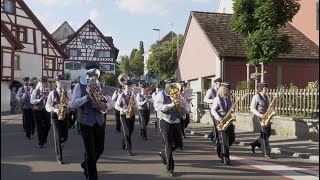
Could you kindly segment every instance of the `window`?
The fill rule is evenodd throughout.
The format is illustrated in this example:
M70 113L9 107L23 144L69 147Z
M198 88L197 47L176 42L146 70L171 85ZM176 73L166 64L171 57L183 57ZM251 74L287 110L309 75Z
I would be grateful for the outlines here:
M11 29L13 35L21 42L27 42L27 29L24 27L14 26L13 24L12 29L12 31Z
M91 32L95 32L95 28L94 27L90 27L89 30Z
M14 69L16 70L20 70L20 56L19 55L15 55L14 58Z
M64 30L64 34L67 34L67 28L65 26Z
M81 69L81 63L79 62L69 62L65 64L65 69L75 70L80 69Z
M4 3L4 11L8 13L14 13L14 1L12 0L5 0Z
M26 33L27 35L26 28L20 27L19 30L19 40L22 42L27 42Z
M110 57L110 51L103 51L99 50L101 51L97 51L97 57Z
M45 69L54 69L54 59L45 59Z
M91 45L96 43L96 40L92 39L82 39L82 43L87 45Z
M105 71L110 71L111 69L109 64L104 64L103 66L102 64L102 69L100 70Z
M78 50L76 49L70 49L70 54L69 55L74 57L78 56Z

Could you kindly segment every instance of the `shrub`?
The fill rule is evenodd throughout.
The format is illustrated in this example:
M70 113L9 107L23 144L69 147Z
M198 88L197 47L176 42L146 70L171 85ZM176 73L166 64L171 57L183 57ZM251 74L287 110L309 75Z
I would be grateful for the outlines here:
M71 73L69 72L65 72L65 76L64 74L66 80L71 80Z
M319 85L318 81L313 81L315 82L308 82L308 86L305 88L308 90L318 90L319 89Z
M236 90L244 90L253 89L253 82L251 81L249 81L249 87L247 83L248 83L246 80L244 81L238 81L236 84Z

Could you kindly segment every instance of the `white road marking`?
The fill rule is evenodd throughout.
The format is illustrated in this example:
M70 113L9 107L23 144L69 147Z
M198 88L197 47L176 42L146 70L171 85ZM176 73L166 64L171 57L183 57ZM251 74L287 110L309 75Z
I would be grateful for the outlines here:
M280 165L267 162L253 160L241 158L242 157L231 156L230 158L241 163L246 164L253 167L279 175L288 178L296 180L318 180L319 178L319 172L301 168L285 166L286 165Z

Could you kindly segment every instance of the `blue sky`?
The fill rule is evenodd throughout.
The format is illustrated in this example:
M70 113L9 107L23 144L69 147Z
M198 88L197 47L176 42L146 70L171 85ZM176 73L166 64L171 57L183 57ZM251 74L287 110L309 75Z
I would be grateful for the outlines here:
M24 0L32 11L33 11L50 33L51 33L65 21L71 25L75 31L90 18L105 36L113 36L115 46L120 50L119 55L129 55L132 49L139 47L139 42L143 40L146 51L153 42L158 39L158 32L151 30L154 28L160 28L161 32L160 36L163 36L172 30L181 34L184 34L190 11L205 11L214 12L217 4L217 0ZM170 26L168 22L174 22L174 27Z

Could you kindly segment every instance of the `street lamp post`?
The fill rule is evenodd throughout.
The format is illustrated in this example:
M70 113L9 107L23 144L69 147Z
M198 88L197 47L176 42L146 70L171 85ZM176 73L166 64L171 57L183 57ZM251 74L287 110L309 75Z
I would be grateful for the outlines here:
M158 85L160 85L160 29L153 29L154 31L158 31L159 33L157 44L158 54Z

